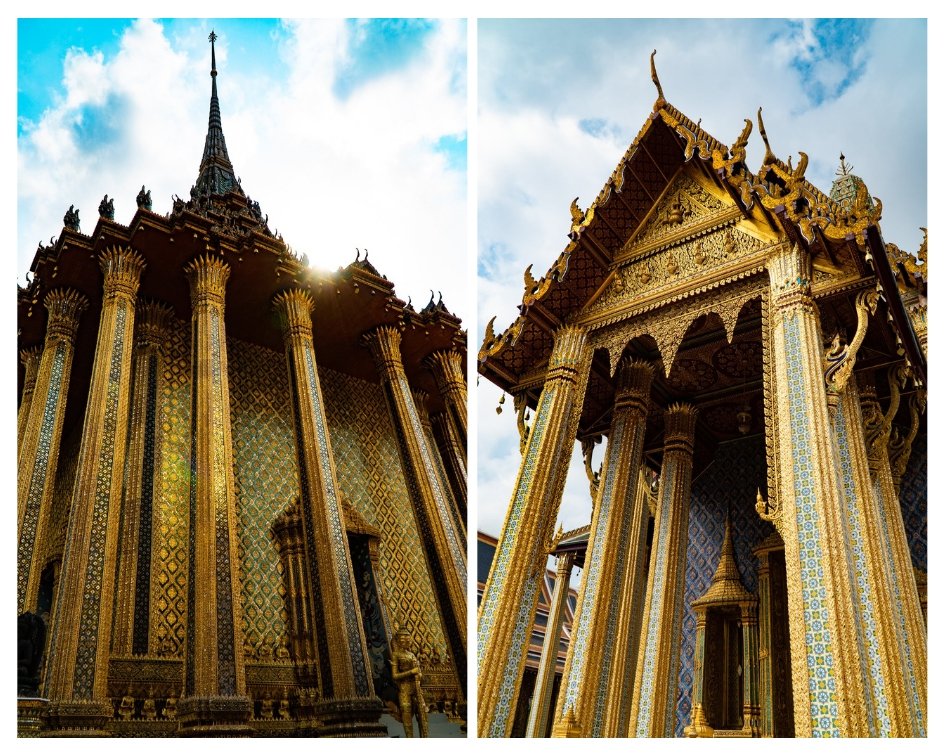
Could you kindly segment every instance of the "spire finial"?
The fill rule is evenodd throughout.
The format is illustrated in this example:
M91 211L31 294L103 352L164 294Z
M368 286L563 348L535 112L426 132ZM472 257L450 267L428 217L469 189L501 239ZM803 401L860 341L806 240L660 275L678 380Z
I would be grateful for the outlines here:
M841 151L840 158L840 165L835 174L840 177L849 175L852 171L853 167L852 165L847 165L845 161L845 156Z
M662 88L655 67L655 61L656 49L652 51L650 63L651 65L651 78L658 91L658 97L654 105L654 110L656 110L666 103Z
M211 76L215 78L217 74L215 59L215 40L218 38L213 29L208 37L211 44L211 56L212 60L211 67Z

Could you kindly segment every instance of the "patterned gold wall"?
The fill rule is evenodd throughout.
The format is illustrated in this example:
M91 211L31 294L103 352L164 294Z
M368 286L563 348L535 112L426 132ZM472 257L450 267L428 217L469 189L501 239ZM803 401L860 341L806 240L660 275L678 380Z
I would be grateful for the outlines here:
M284 355L265 348L232 339L227 340L238 537L240 544L244 644L254 652L247 654L247 661L274 658L287 642L285 596L282 567L271 531L273 523L299 489L291 406L287 383L287 369Z
M168 337L162 346L162 369L159 384L159 407L158 422L159 446L158 479L154 487L155 497L153 512L151 586L150 654L182 658L184 640L186 636L186 594L188 557L191 435L190 326L185 321L174 320L168 326Z
M446 645L420 536L402 470L395 433L380 386L322 368L319 373L340 487L346 497L364 518L381 531L380 554L380 580L390 622L409 629L413 635L419 651L429 655L435 648L439 655L446 654Z

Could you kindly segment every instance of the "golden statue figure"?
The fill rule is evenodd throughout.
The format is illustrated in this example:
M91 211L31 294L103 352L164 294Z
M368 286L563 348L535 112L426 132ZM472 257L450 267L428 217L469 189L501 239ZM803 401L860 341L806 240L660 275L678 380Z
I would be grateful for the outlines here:
M422 677L419 663L411 648L412 644L409 633L402 629L395 632L392 645L391 664L393 679L398 688L398 703L406 738L413 738L413 709L416 708L416 713L419 724L420 737L424 738L428 737L428 726L425 701L420 684Z

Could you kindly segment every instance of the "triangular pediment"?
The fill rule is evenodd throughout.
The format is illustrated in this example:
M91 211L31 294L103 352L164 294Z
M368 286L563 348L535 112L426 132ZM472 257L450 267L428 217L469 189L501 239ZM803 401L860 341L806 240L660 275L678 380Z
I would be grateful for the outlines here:
M694 178L684 169L674 179L660 198L636 234L624 246L623 252L639 247L647 247L692 231L697 231L707 220L734 207L734 202L729 199L725 201L708 190L706 186Z

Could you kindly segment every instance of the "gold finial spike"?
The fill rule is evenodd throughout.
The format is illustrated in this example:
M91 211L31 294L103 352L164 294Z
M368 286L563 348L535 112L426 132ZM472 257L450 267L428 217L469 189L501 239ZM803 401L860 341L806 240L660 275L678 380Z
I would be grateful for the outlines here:
M765 129L762 117L762 107L759 107L757 116L760 134L765 144L766 150L762 165L764 166L776 162L777 158L771 150Z
M658 97L652 109L657 110L665 104L666 102L660 82L655 67L655 56L657 51L654 49L652 53L650 62L651 66L651 77L653 82L657 89Z

